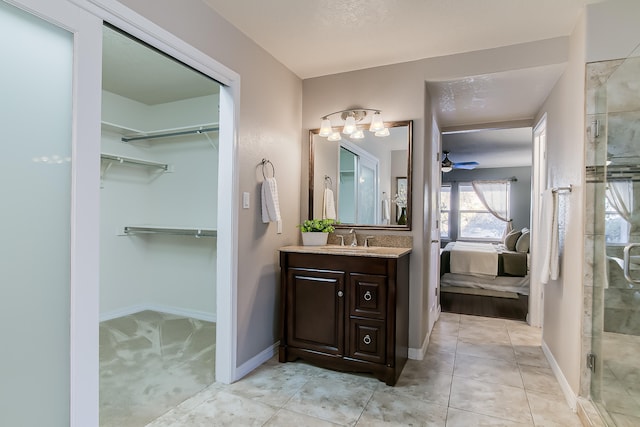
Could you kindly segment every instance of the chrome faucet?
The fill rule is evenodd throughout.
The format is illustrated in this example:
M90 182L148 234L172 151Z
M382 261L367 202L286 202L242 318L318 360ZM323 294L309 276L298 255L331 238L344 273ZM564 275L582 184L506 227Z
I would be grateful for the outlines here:
M350 229L349 234L353 234L353 238L352 242L350 246L353 247L357 247L357 235L354 229Z
M364 239L364 247L370 247L369 244L369 240L375 238L375 236L366 236Z

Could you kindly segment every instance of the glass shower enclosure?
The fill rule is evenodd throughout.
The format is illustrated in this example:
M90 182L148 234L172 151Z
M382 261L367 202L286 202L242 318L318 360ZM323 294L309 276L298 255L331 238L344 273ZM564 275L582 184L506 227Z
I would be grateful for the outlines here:
M594 221L588 221L587 234L592 234L593 256L593 290L591 324L591 352L586 359L591 368L590 397L606 424L612 426L640 425L640 115L640 47L635 52L626 59L592 63L587 65L587 185L594 189L587 201L587 213Z

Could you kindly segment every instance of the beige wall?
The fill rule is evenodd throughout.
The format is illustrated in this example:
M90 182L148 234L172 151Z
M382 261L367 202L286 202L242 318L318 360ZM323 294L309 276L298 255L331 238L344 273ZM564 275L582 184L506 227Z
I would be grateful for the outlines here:
M566 70L555 86L540 111L539 118L545 113L547 114L547 131L548 187L574 185L572 193L559 195L560 213L563 223L560 227L561 239L565 244L561 252L560 275L559 279L544 285L544 308L543 339L561 370L571 389L577 394L580 380L580 364L582 312L583 227L584 215L584 143L585 21L583 15L576 26L570 39L569 59Z
M240 100L240 113L238 130L239 162L239 192L251 192L251 209L239 209L238 258L238 347L237 360L240 365L272 345L278 338L277 330L279 283L278 247L299 242L297 224L300 217L300 182L302 85L300 79L238 30L225 21L199 0L183 0L179 2L151 2L147 0L120 0L124 4L241 75ZM283 234L277 235L275 224L268 225L261 223L259 190L262 179L261 170L257 166L263 157L271 160L275 167L279 188L281 212L283 219Z
M426 159L430 158L431 130L431 108L424 82L457 78L517 69L562 63L567 59L568 38L557 38L537 42L443 57L434 58L303 80L303 105L302 126L303 130L302 181L301 219L306 218L308 202L307 173L308 146L306 134L308 130L319 127L320 117L331 112L353 107L382 109L385 120L414 120L414 134L413 197L412 232L394 232L413 235L413 251L411 255L410 286L411 299L410 314L409 347L413 349L420 349L434 319L429 319L430 297L435 289L429 290L427 282L428 272L425 253L426 231L423 225L428 216L424 209L424 197L429 188L428 176L430 172L425 166Z

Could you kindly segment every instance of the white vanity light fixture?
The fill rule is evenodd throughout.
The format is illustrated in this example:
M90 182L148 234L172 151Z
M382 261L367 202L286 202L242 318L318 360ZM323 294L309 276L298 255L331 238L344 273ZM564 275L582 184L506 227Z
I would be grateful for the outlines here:
M377 131L373 134L378 137L385 137L390 135L390 132L388 128L383 128L382 130L378 131Z
M365 109L357 108L338 111L322 116L320 130L318 136L327 137L332 141L340 140L339 133L336 137L336 133L332 128L330 116L340 114L340 117L344 122L342 133L349 136L353 139L364 139L364 133L362 129L358 129L358 124L362 121L369 115L371 115L371 122L369 127L369 131L380 137L389 136L389 130L385 128L380 110L372 109Z
M369 131L374 133L382 131L387 128L385 128L380 111L376 111L373 115L370 126Z
M361 129L357 129L350 135L351 139L364 139L365 136L363 130Z
M335 131L337 132L332 132L331 135L328 136L327 140L330 141L340 141L341 139L341 137L340 132Z
M355 132L357 128L356 123L355 117L352 115L348 115L350 116L346 117L344 126L342 132L343 134L350 135Z
M326 117L325 116L322 120L320 129L319 134L319 136L326 137L330 136L333 132L330 120Z

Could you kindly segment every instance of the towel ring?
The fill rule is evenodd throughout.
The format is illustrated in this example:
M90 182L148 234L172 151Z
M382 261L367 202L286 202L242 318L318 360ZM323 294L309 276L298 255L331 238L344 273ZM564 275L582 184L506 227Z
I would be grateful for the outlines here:
M262 166L262 172L264 179L268 179L267 178L268 173L265 172L266 166L267 164L271 165L272 171L272 178L275 178L275 168L273 164L270 160L263 158L261 162Z

